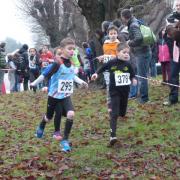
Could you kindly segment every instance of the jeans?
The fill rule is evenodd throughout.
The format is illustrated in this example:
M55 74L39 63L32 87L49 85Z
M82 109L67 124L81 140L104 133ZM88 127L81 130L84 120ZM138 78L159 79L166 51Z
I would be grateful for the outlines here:
M156 77L157 75L157 70L156 63L156 59L152 58L151 57L150 64L150 76L152 77Z
M129 98L136 97L137 97L138 91L138 84L136 85L131 84L130 87ZM138 68L134 67L135 74L137 74L137 69Z
M172 84L179 85L179 80L180 64L180 59L179 62L177 62L171 61L171 74L170 83ZM178 89L179 89L178 87L170 86L170 88L169 101L173 104L178 102Z
M131 85L130 87L129 98L134 97L136 97L138 92L138 85Z
M137 74L140 76L147 78L149 69L149 66L151 58L151 54L150 50L146 50L146 52L139 52L135 54L135 55L137 59ZM148 101L149 100L148 91L148 80L146 80L148 79L138 78L138 85L140 97L140 103L144 103Z

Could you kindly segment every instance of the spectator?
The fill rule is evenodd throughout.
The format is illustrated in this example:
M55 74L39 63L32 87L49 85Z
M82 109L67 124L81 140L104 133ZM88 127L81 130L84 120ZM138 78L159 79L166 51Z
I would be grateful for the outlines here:
M43 47L39 50L40 58L39 60L41 65L41 73L44 71L47 66L53 62L54 62L53 53L49 50L49 46L47 45L43 45ZM44 80L43 82L39 84L39 86L40 88L45 87L46 87L48 82L46 81L48 80Z
M107 31L108 33L108 39L104 41L103 47L104 55L103 55L99 57L98 58L100 62L106 63L111 60L115 58L116 58L117 54L117 45L120 43L118 39L117 38L118 34L118 30L116 26L112 25L110 26L109 26ZM107 100L108 112L111 112L111 102L109 94L109 79L110 81L109 77L110 75L108 71L107 70L103 72L104 78L106 84L107 96Z
M170 82L175 85L179 85L179 81L180 63L180 49L179 51L180 46L180 42L178 41L174 43L174 47L173 60L171 62L171 77ZM180 21L180 0L176 0L175 3L175 11L171 14L168 16L167 20L168 24L174 24L178 21ZM177 103L178 101L178 87L170 86L170 89L169 100L163 103L165 105L172 105ZM175 52L176 48L177 50L175 54Z
M22 60L22 59L19 53L18 52L15 52L14 56L13 54L13 61L15 65L16 69L15 74L15 92L19 92L20 90L20 85L23 81L23 72L21 67L23 63Z
M92 50L89 46L90 45L86 42L84 42L82 43L82 47L83 47L86 58L87 59L89 60L90 66L90 74L93 74L95 71L93 59L93 55Z
M137 74L142 77L147 78L151 56L151 51L150 46L146 46L142 45L143 39L140 28L140 25L137 19L134 17L129 9L123 9L121 13L121 18L124 23L128 26L129 38L129 39L128 43L131 48L133 51L135 58L136 56L137 62ZM148 80L141 78L139 78L138 83L140 95L139 103L143 104L149 101L148 88Z
M29 63L29 68L30 78L30 82L32 82L37 78L38 78L40 71L40 65L39 58L37 52L38 51L34 48L30 48L29 51L28 57ZM34 90L32 91L36 92L37 87L35 86L31 88Z
M170 61L172 56L170 52L173 52L169 50L173 48L173 42L169 37L168 39L167 34L164 28L162 29L161 29L159 33L158 48L158 60L161 64L162 72L162 84L165 83L169 82L170 80ZM169 47L168 45L168 41L172 41L172 42Z
M78 74L79 77L81 71L83 67L83 64L79 51L77 46L74 51L74 53L72 57L71 56L71 61L72 61L75 67L75 73Z
M40 53L40 59L42 70L43 71L50 63L54 62L53 55L51 51L49 49L48 45L44 45L41 50Z
M21 62L20 66L22 78L23 78L23 85L24 91L27 91L28 89L29 73L29 70L28 65L29 67L28 56L28 45L26 44L24 44L21 48L18 53L20 54Z
M106 42L104 41L108 39L108 31L107 33L108 28L111 23L112 22L107 21L103 21L101 25L101 27L103 34L102 43Z

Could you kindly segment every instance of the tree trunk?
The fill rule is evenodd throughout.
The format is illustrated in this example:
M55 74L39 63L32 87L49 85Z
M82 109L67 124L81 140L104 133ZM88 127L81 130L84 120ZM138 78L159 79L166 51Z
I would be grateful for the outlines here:
M161 26L165 25L165 18L168 13L170 13L172 5L169 0L155 0L157 1L151 0L135 0L137 1L131 0L85 0L79 0L78 3L79 7L82 9L82 13L85 17L87 21L90 28L90 31L93 32L96 28L100 28L101 27L101 23L105 20L113 21L117 16L117 12L118 8L128 8L133 7L135 16L138 18L144 19L147 24L151 26L153 30L157 33Z

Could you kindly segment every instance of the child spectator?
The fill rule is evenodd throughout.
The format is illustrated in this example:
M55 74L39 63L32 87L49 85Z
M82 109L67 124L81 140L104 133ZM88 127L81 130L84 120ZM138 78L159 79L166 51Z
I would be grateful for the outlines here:
M109 27L107 31L108 33L108 39L106 40L105 41L103 45L103 49L104 55L98 57L99 61L101 61L105 63L106 63L114 58L116 58L117 53L116 48L117 50L117 45L120 43L118 39L117 38L118 34L118 30L116 26L112 25L110 26ZM106 83L107 95L107 102L108 110L110 113L111 109L109 93L109 72L107 70L102 74L104 74L104 78Z
M79 51L77 46L74 51L74 53L72 57L71 56L71 60L75 67L75 72L78 76L80 71L81 68L82 70L83 64Z
M128 97L131 81L134 85L137 84L137 80L135 78L135 74L129 62L130 56L129 54L130 50L129 46L125 43L121 43L117 45L117 58L106 63L96 71L96 73L92 75L92 80L93 80L97 79L98 75L103 72L107 70L110 72L110 79L109 90L111 101L112 111L110 114L110 128L111 132L110 137L110 145L114 145L117 141L116 132L117 120L118 116L124 117L126 113L128 101Z
M84 70L86 78L86 81L89 83L91 79L91 74L92 76L91 69L89 60L86 55L84 58Z
M86 60L87 58L89 60L91 73L92 75L95 71L93 59L93 53L91 48L90 48L88 43L87 42L83 42L82 45L84 52L86 56Z
M37 54L37 50L35 48L31 48L30 47L28 56L29 64L29 70L30 78L30 82L32 82L37 78L38 78L40 70L40 65L39 58ZM36 92L37 87L35 86L36 87L32 87L34 92Z
M41 51L40 58L41 66L43 71L49 64L50 64L54 61L52 52L50 51L47 45L44 45Z
M168 46L168 39L167 34L164 28L159 32L158 50L158 60L161 64L162 72L162 83L165 83L170 81L170 61L171 59L170 48L173 48Z
M42 49L40 51L40 58L39 60L41 64L41 71L42 73L49 64L53 63L54 60L52 52L50 51L48 45L43 45ZM44 81L40 84L40 88L47 86L47 82L45 81Z

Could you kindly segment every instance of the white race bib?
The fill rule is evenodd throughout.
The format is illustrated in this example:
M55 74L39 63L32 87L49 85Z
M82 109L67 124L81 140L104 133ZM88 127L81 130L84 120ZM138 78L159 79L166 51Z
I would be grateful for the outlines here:
M35 61L29 61L29 68L33 69L37 68L36 67Z
M131 83L130 77L130 73L124 73L117 71L113 72L115 73L115 80L116 86L121 86L130 85Z
M72 94L73 92L73 80L59 80L58 88L58 92L61 93L67 93Z
M104 59L103 63L106 63L111 60L111 55L104 55Z

